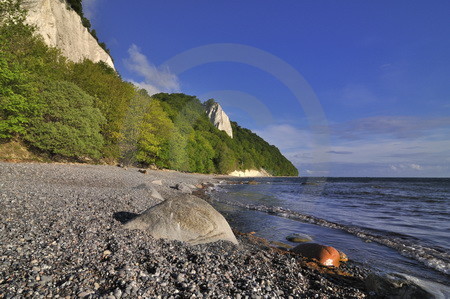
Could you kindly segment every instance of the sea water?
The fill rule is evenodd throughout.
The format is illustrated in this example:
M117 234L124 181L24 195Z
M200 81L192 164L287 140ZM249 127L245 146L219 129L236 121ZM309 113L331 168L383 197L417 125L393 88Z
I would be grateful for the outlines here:
M271 240L289 243L285 237L295 232L309 235L315 242L332 246L346 253L353 262L369 268L376 272L403 274L430 286L445 297L450 294L450 179L446 178L264 178L257 178L258 185L240 184L222 184L213 196L216 208L223 213L233 227L243 232L255 231L256 235ZM243 179L232 179L237 183Z

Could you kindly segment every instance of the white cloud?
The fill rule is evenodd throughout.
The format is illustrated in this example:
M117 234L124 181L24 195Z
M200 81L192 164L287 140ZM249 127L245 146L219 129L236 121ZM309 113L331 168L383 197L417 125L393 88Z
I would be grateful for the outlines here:
M324 170L314 170L306 169L305 171L308 176L326 176L330 174L330 171Z
M422 170L423 169L422 166L421 166L417 164L411 164L410 167L415 170Z
M128 51L129 57L124 62L127 69L144 78L144 80L140 82L129 80L134 84L148 91L150 95L161 92L176 92L180 90L178 77L170 72L170 70L163 68L159 68L152 64L136 45L132 44Z
M342 138L347 139L366 139L371 135L389 135L396 138L416 138L428 134L430 130L442 129L446 129L450 128L450 117L427 118L411 116L374 116L370 117L352 120L344 123L333 125L331 128L332 132Z

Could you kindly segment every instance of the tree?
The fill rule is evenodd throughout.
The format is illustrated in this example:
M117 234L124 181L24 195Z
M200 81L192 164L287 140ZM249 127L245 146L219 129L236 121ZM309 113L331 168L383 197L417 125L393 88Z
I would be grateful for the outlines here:
M129 164L133 164L136 160L136 154L138 141L141 131L141 125L143 121L147 109L152 99L144 89L141 89L136 91L129 104L125 118L122 133L123 138L120 140L121 157L122 162Z
M93 98L87 94L77 86L72 83L64 81L48 81L41 86L40 95L41 108L38 116L31 120L25 138L34 147L50 154L57 154L69 157L79 158L83 157L100 158L103 144L103 138L100 133L100 127L106 121L99 109L93 107Z
M17 63L8 64L3 54L0 54L0 139L8 139L21 134L25 133L26 125L29 123L30 119L35 113L39 106L36 102L32 100L30 96L31 92L31 85Z
M117 73L103 62L95 63L89 60L84 60L83 62L72 64L69 71L68 80L75 83L90 95L94 97L94 106L99 109L105 117L106 121L102 126L101 132L105 140L105 146L103 150L103 156L116 159L120 157L120 151L119 144L123 137L123 128L125 117L128 111L129 103L136 93L136 89L131 83L123 81Z
M137 146L137 150L136 159L140 162L147 164L156 164L164 167L166 163L161 157L162 152L164 147L166 147L173 133L174 126L167 114L162 108L159 101L153 99L147 107L147 112L144 116L140 127L140 131Z

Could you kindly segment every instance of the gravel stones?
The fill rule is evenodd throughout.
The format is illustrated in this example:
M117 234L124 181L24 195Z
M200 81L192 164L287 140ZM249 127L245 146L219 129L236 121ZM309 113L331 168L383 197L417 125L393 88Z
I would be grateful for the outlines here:
M121 291L121 298L153 298L170 296L192 298L243 298L257 296L264 298L304 297L362 298L367 296L361 275L343 278L335 275L329 275L304 267L297 256L268 251L250 242L244 236L238 236L240 247L226 241L191 246L183 242L155 239L147 231L123 229L124 216L128 220L161 201L151 197L149 183L166 199L180 197L180 192L169 187L181 181L194 185L206 181L214 181L214 177L153 170L144 175L132 168L126 169L120 167L95 165L21 164L0 163L0 262L0 297L9 298L18 297L85 298L115 298ZM150 183L155 180L163 180L162 186ZM134 187L146 184L141 188Z

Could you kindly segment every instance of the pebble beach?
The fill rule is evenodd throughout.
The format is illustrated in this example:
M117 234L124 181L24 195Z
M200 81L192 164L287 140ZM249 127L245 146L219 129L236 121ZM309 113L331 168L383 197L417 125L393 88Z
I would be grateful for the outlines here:
M221 178L211 175L188 174L171 171L147 171L142 173L136 168L122 168L114 166L70 164L8 163L0 162L0 298L238 298L362 298L370 296L363 283L368 272L345 264L338 271L312 264L299 256L273 248L248 234L235 232L240 245L224 241L193 246L179 241L155 239L144 231L123 229L125 222L165 199L182 196L182 192L171 187L180 183L195 185L201 183L217 183ZM150 195L156 189L163 199Z

